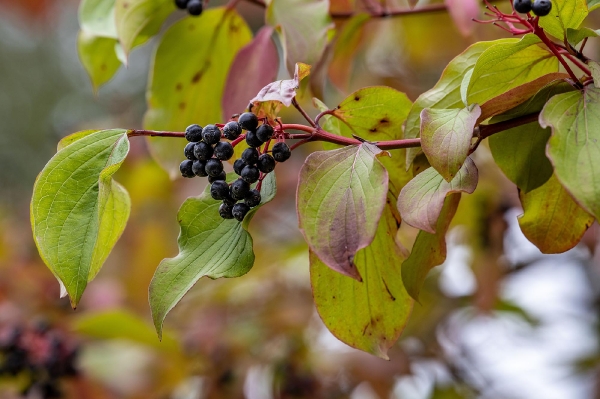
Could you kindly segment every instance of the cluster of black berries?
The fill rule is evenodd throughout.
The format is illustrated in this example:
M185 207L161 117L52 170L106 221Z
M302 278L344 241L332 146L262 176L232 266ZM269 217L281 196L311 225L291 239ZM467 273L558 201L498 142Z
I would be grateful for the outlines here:
M532 11L536 15L542 17L548 15L552 8L552 4L551 0L514 0L513 3L515 10L520 13L527 13Z
M185 137L189 142L184 149L184 154L187 159L180 164L180 170L183 177L191 178L195 176L207 177L211 186L210 190L212 198L223 201L219 209L221 218L242 221L251 208L258 206L261 201L260 191L250 186L259 181L262 173L267 174L273 171L277 162L285 162L291 155L291 150L285 143L279 142L274 145L270 154L265 153L260 154L258 148L271 139L274 134L274 130L267 122L259 126L259 121L256 115L248 112L241 115L237 121L230 121L223 127L222 131L215 125L208 125L203 128L198 125L191 125L186 130ZM236 140L242 133L242 129L246 130L245 139L249 147L242 154L241 158L236 160L233 166L235 173L241 177L230 184L227 183L222 161L226 161L232 158L234 151L232 144L226 141L221 141L221 137L230 140Z
M202 14L203 10L203 0L175 0L175 4L179 9L186 10L190 15L194 16L198 16Z
M75 366L77 354L77 347L67 342L64 336L57 331L51 330L45 322L39 322L32 326L26 327L5 327L0 330L0 378L12 377L22 381L27 381L23 389L23 396L32 395L46 399L63 397L60 388L60 378L78 375Z

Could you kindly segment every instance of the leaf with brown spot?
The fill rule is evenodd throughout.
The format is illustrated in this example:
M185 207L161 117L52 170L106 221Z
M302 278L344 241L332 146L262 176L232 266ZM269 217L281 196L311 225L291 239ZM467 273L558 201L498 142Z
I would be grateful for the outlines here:
M367 143L355 146L350 146L336 150L314 152L306 160L300 172L297 194L297 208L300 228L311 250L328 266L334 270L360 281L361 277L354 262L356 252L369 245L374 238L380 217L385 206L388 187L388 172L375 157L382 152L376 147Z
M574 247L579 241L585 232L593 222L594 218L576 203L571 196L554 175L544 184L527 194L521 192L520 197L525 213L519 217L519 224L525 236L545 254L562 253Z

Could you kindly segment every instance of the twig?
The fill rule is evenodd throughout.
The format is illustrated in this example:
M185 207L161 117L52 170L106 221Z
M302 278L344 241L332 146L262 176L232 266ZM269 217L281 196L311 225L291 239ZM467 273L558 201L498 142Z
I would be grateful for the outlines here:
M317 124L313 120L304 110L297 101L295 97L293 98L292 99L292 104L302 115L308 122L312 127L316 128Z

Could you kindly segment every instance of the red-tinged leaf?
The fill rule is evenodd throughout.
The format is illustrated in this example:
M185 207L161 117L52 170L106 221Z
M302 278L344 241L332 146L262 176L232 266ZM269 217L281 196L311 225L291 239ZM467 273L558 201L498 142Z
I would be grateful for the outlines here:
M478 105L461 109L424 109L421 113L421 130L422 148L432 166L443 176L446 181L451 181L461 168L469 153L474 128L481 111Z
M476 25L476 23L472 20L479 16L479 0L445 0L445 3L456 27L463 36L467 36L471 35Z
M460 193L455 193L448 196L443 202L443 206L436 221L435 229L438 233L432 234L425 231L420 231L413 246L410 255L402 265L402 279L405 287L412 298L418 301L421 288L429 272L432 268L441 264L445 261L447 252L445 239L448 228L453 217L457 210L461 195Z
M329 77L332 83L342 90L347 90L352 70L353 59L359 47L359 44L362 39L364 28L366 23L370 18L370 14L362 13L353 17L344 24L336 39L334 50L333 58L329 65L328 72Z
M306 160L300 172L297 194L297 202L299 226L311 250L330 268L360 281L361 277L354 263L356 252L367 246L373 241L381 215L385 205L388 188L388 172L375 157L382 152L376 147L367 143L356 146L349 146L337 150L313 152Z
M539 78L510 90L484 103L481 107L482 112L478 122L482 122L496 115L498 115L511 109L527 101L544 87L550 85L551 83L569 78L568 74L560 73L550 73Z
M223 116L224 120L228 119L234 114L239 113L246 109L251 98L266 85L274 81L277 76L279 65L279 59L276 48L271 38L274 29L265 25L257 34L253 41L240 50L236 56L233 62L226 81L222 102Z
M526 194L521 191L520 196L525 213L519 217L519 224L525 236L544 253L548 254L561 253L573 248L580 240L585 232L593 222L594 218L576 203L571 196L554 175L547 182L538 188Z
M412 226L433 234L436 234L436 225L447 194L461 192L472 193L476 188L478 180L478 171L476 166L469 156L463 166L452 181L448 182L433 168L429 168L418 175L403 188L398 199L398 209L402 217L402 220Z

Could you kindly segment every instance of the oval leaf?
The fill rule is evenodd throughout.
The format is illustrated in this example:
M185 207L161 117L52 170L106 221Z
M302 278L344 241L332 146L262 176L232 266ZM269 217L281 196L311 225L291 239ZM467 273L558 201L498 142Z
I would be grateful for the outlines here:
M568 28L578 28L584 20L588 14L588 10L586 0L552 0L552 9L549 15L540 19L539 24L545 31L558 39L562 42L566 36Z
M353 62L363 36L364 29L367 21L371 18L369 14L365 13L359 13L347 21L343 26L337 36L335 43L333 57L328 68L328 75L332 83L342 90L347 90L349 85Z
M155 55L148 90L148 110L145 117L145 128L153 130L181 131L190 124L197 123L201 125L220 122L222 114L221 103L222 93L230 66L237 51L251 40L251 33L247 25L235 10L227 10L223 8L208 9L199 17L187 17L171 26L163 36ZM159 138L149 138L151 153L160 165L168 171L172 178L180 176L179 167L182 157L183 144L177 140L166 140Z
M556 175L561 183L584 209L598 219L600 215L600 153L600 89L588 84L583 90L556 95L550 99L540 114L540 124L544 127L552 127L552 135L549 141L547 152L554 166Z
M332 334L346 344L387 360L387 351L398 339L408 320L413 303L399 277L401 273L401 265L405 258L396 244L394 239L397 231L397 224L388 205L381 217L375 238L371 244L357 253L355 257L355 263L359 273L365 278L362 283L334 271L325 265L314 253L310 252L310 271L315 305L322 320Z
M480 106L476 106L459 109L424 109L421 113L421 140L422 148L430 163L447 181L451 181L461 168L469 153L475 125L481 113Z
M276 189L275 174L271 173L264 179L261 191L262 201L260 205L249 212L243 223L230 219L221 218L218 210L221 202L211 198L209 185L201 196L189 198L182 205L178 213L178 219L181 230L178 241L179 253L176 257L163 260L159 265L150 284L149 298L154 324L158 334L161 338L164 319L168 313L195 284L201 278L206 276L213 279L238 277L245 274L253 267L254 255L252 247L252 238L247 230L251 219L258 208L275 198ZM227 178L231 180L238 177L232 173Z
M88 282L96 275L124 229L130 212L130 201L126 190L112 179L112 175L118 170L129 150L127 131L120 129L99 131L92 134L78 135L79 140L72 142L61 150L49 161L36 180L31 205L31 219L34 238L40 254L45 263L64 286L69 295L73 308L77 305Z
M448 182L433 168L429 168L419 174L406 185L400 193L398 200L398 209L402 217L402 220L412 226L435 235L436 229L436 225L446 197L450 193L462 192L471 193L475 190L478 180L478 171L476 166L470 157L468 157L460 170L452 181Z
M81 62L90 77L94 91L96 91L102 85L110 80L118 70L121 64L115 52L115 47L118 42L115 39L95 36L85 31L80 31L78 37L78 51Z
M115 20L115 0L82 0L79 7L79 21L81 29L86 31L89 34L96 36L116 39L118 38Z
M589 214L578 205L560 183L553 174L546 183L529 193L520 192L520 197L525 213L519 217L519 224L524 235L545 254L562 253L574 247L594 221L594 217Z
M356 252L370 244L374 237L385 204L388 187L388 173L376 158L381 151L374 146L366 143L356 146L349 146L338 150L314 152L306 160L300 172L297 193L297 202L299 226L311 250L328 266L334 270L361 281L361 277L354 263Z

